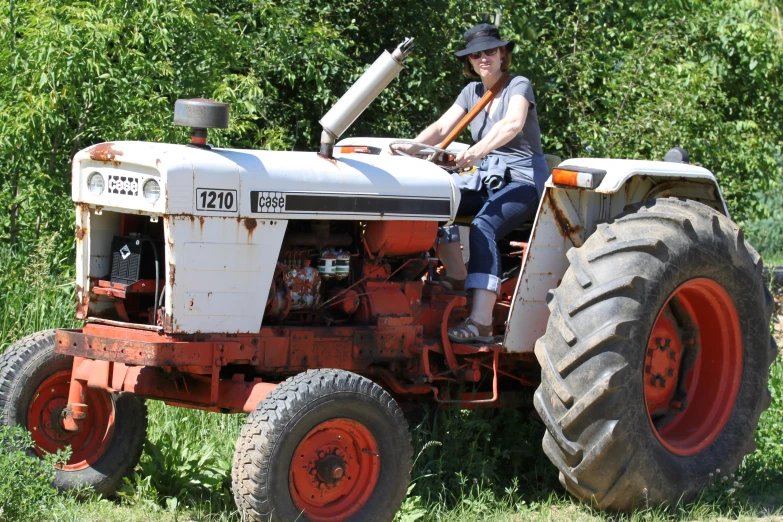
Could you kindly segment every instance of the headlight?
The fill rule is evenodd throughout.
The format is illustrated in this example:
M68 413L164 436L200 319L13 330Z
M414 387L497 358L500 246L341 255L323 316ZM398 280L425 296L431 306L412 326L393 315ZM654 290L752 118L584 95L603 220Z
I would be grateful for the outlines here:
M94 172L89 175L87 181L88 189L90 193L97 196L103 193L105 186L105 182L103 176L98 172Z
M160 196L160 187L157 181L153 179L149 179L144 183L143 188L143 194L145 199L149 202L154 204L158 200Z

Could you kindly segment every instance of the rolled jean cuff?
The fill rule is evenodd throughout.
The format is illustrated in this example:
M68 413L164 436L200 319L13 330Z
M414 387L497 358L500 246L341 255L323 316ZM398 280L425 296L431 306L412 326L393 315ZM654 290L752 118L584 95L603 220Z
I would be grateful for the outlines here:
M476 273L472 273L467 276L465 283L465 289L478 288L492 291L499 295L501 287L501 279L491 274Z

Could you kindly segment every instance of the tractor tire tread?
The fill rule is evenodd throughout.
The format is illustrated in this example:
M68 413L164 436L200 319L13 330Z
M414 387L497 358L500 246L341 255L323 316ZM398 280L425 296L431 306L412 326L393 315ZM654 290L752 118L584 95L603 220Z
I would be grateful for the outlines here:
M628 207L611 222L598 224L597 231L580 248L569 250L567 256L571 265L548 304L551 313L546 333L536 344L535 353L542 368L542 382L534 397L534 405L547 428L542 444L545 453L560 471L560 483L573 495L602 509L625 511L645 502L678 501L664 486L656 493L657 484L650 484L651 499L641 498L648 485L638 467L649 466L632 436L630 422L616 412L626 398L631 367L623 346L631 346L632 327L644 313L640 308L657 279L662 276L676 249L688 249L693 242L725 245L733 266L740 266L749 277L757 273L758 257L737 226L710 207L694 201L675 198L664 198ZM624 274L608 267L625 265L633 267L644 266ZM767 401L758 401L752 414L756 421ZM681 494L692 497L702 485L698 484ZM659 227L639 240L640 232L651 227ZM733 455L729 462L738 464L740 459ZM740 451L750 448L744 439ZM753 432L742 435L752 440Z
M288 424L303 407L327 394L339 392L352 392L369 398L393 416L395 435L406 442L400 450L399 457L406 467L409 479L412 466L411 436L402 411L393 398L382 388L369 379L347 371L328 369L317 369L304 372L291 377L277 386L257 407L249 416L238 440L232 468L232 480L235 499L239 508L255 520L277 520L273 511L266 481L269 458L276 444L286 432ZM402 502L406 492L404 487L390 503L398 507ZM395 513L387 513L390 521Z
M148 417L147 407L145 401L136 397L127 395L114 398L115 416L115 437L106 453L99 459L100 466L91 466L78 471L67 471L58 470L53 483L59 490L67 490L88 486L98 493L107 497L113 496L123 483L125 477L131 474L141 457L146 436ZM16 396L14 389L18 379L24 378L23 373L28 370L43 367L60 367L70 369L71 357L53 352L55 330L51 329L30 334L8 347L0 357L0 425L18 424L18 419L11 419L12 402Z

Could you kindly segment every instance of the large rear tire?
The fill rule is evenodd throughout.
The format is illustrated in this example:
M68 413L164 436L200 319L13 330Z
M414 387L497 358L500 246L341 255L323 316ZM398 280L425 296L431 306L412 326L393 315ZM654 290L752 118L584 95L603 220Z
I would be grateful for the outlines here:
M690 200L660 199L635 208L609 224L602 224L580 249L568 251L570 266L549 304L551 314L545 335L537 342L535 351L542 368L542 381L533 403L548 429L543 441L543 450L560 471L560 481L571 494L604 510L618 510L690 500L707 482L711 473L729 474L736 470L744 456L755 449L753 434L762 411L769 405L768 374L776 353L768 330L772 300L761 279L761 260L734 223L711 208Z
M8 348L0 357L0 424L7 426L21 426L30 431L38 456L71 447L71 458L56 473L54 485L63 491L88 486L104 496L112 496L139 461L146 435L147 411L143 400L130 396L117 397L100 390L88 389L86 396L88 415L82 430L76 433L64 431L61 421L61 413L67 404L73 357L56 354L54 350L55 334L54 329L36 333L24 338Z
M249 520L282 522L305 521L333 522L342 521L391 521L403 501L410 478L412 451L408 429L402 412L394 399L377 384L361 376L342 370L314 370L294 376L281 384L250 415L237 443L232 472L234 495L240 509Z

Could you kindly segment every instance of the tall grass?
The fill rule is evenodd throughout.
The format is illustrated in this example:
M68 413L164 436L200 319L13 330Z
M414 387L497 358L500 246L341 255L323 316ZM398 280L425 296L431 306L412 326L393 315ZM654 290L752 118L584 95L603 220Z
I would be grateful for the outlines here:
M557 472L540 449L544 426L530 419L528 412L513 410L425 410L411 426L416 458L410 492L397 518L401 522L501 520L700 520L780 513L783 508L783 362L779 359L772 368L770 379L773 400L756 431L757 451L745 459L736 477L717 478L696 502L685 505L651 509L614 517L599 513L570 499L557 480ZM119 500L96 499L77 505L72 504L57 517L66 520L172 520L239 521L230 493L230 468L236 439L247 416L210 413L165 406L157 401L148 401L150 418L147 445L139 467L122 490ZM32 332L48 328L74 326L73 260L57 252L52 239L23 254L0 245L0 352L17 339Z
M36 247L27 249L11 249L7 244L0 244L0 317L0 353L11 344L27 334L50 328L76 327L77 323L75 319L75 288L74 265L72 256L58 252L57 245L59 238L55 235L41 241Z

